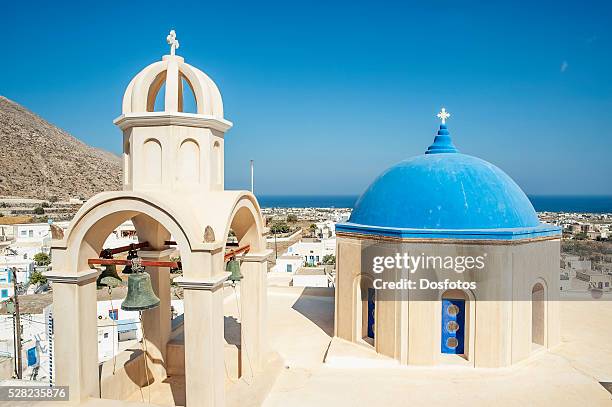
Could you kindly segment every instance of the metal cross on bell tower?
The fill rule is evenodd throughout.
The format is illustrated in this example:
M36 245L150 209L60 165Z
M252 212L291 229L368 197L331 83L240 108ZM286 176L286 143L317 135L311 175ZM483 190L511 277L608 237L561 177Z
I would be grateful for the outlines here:
M171 30L169 34L166 39L168 44L171 48L170 49L170 55L175 55L175 52L180 46L178 39L176 38L176 34L175 30Z

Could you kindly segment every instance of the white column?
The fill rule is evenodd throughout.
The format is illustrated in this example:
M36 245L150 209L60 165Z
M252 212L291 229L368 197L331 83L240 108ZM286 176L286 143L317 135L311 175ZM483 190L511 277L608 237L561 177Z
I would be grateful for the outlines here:
M249 253L244 256L240 256L243 278L240 282L241 322L241 363L243 375L249 375L260 372L264 369L266 349L267 286L267 256L273 251L267 250L261 253Z
M80 273L52 273L46 274L53 287L54 358L55 378L55 386L69 386L69 399L72 404L77 404L91 397L99 398L100 392L99 387L98 366L96 301L96 280L99 270L88 270Z
M227 279L229 272L221 275L199 280L182 277L174 279L183 288L184 298L184 333L186 404L191 407L209 407L225 405L224 329L223 310L223 282Z

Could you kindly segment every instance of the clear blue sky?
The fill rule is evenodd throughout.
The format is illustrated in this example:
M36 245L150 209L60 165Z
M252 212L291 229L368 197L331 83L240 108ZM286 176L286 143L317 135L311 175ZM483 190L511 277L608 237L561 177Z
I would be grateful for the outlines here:
M465 1L373 2L350 1L306 2L202 1L194 2L114 1L34 2L8 2L2 5L2 61L0 65L0 93L22 104L87 143L119 153L121 136L111 122L119 114L123 91L134 74L169 51L164 38L173 27L182 45L178 53L213 77L223 94L226 117L236 125L226 136L226 187L248 188L250 158L256 161L256 192L263 194L360 194L383 169L403 159L423 152L431 142L439 124L434 114L444 105L453 115L448 123L456 145L462 152L478 156L500 166L530 194L612 194L612 135L607 125L612 114L612 2L576 1L475 2Z

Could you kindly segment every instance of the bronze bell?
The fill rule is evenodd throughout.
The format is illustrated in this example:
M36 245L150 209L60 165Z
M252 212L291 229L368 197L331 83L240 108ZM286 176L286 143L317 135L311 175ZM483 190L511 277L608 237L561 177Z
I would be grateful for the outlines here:
M243 276L240 271L240 265L238 259L237 261L235 257L232 257L228 262L225 270L230 272L229 280L235 283L235 282L240 281L243 277Z
M129 250L127 257L127 260L130 261L136 258L138 258L138 255L136 250ZM132 267L132 263L128 263L124 268L122 272L124 274L129 274L133 273Z
M160 299L154 293L151 283L151 278L149 274L145 272L143 267L139 265L139 259L134 259L132 262L132 272L128 278L128 291L125 299L121 305L121 309L128 311L141 311L157 307L160 303Z
M113 288L118 286L122 283L122 279L118 276L115 265L105 265L104 269L98 277L97 282L96 280L97 286L107 286Z

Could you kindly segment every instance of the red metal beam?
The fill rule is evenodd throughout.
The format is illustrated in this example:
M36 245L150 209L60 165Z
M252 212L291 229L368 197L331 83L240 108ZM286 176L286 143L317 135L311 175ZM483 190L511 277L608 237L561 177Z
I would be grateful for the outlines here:
M168 246L173 246L177 245L176 241L165 241L164 244ZM226 242L226 246L233 246L237 247L238 245L238 243L230 242Z
M231 250L224 255L224 260L226 261L230 259L232 257L236 256L237 254L246 253L250 251L250 245L246 245L233 250Z
M93 259L88 259L88 265L125 265L132 264L131 260L123 259L91 258ZM141 260L141 265L145 267L147 266L154 267L160 267L181 268L181 262L165 261L157 261ZM250 245L246 245L233 250L228 251L224 256L224 262L239 254L250 252ZM138 248L148 247L148 243L144 242L133 246L147 245ZM117 250L122 248L112 249Z
M102 258L98 259L88 259L88 265L130 265L132 264L131 260L115 259L105 259ZM165 261L155 261L141 260L141 265L145 267L147 266L154 267L160 267L181 268L181 262Z

